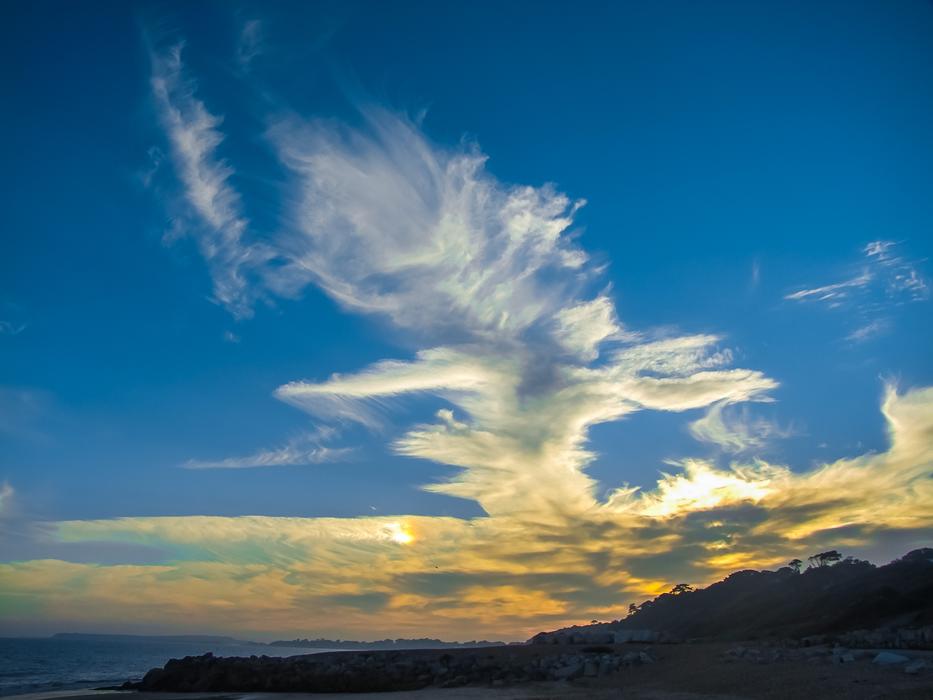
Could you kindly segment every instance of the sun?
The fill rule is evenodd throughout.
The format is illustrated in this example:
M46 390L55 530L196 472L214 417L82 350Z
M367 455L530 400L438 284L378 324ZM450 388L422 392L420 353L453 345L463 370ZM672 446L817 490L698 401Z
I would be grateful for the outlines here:
M401 523L393 523L387 526L390 539L399 544L410 544L414 539L414 537L408 529Z

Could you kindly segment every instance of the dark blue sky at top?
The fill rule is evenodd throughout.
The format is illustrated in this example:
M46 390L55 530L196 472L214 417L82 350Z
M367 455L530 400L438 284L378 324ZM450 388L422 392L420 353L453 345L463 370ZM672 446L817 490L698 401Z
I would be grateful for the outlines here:
M257 469L189 471L177 467L188 459L221 458L283 443L310 424L307 416L270 396L284 382L355 370L382 358L408 358L417 347L376 319L349 315L312 287L299 300L277 300L240 323L211 301L208 270L190 241L162 242L169 221L161 191L143 184L153 148L165 149L150 95L147 43L185 38L185 59L208 109L225 116L222 155L234 163L249 218L272 235L276 226L276 167L262 140L265 115L272 109L356 121L353 103L364 99L415 115L425 109L424 130L438 144L475 140L489 157L488 169L505 182L537 185L547 182L588 203L578 215L582 247L609 265L606 274L623 323L632 328L722 333L739 366L760 369L781 383L776 404L751 408L796 432L767 454L796 468L885 446L879 403L884 376L908 386L933 383L931 303L890 303L888 332L860 344L844 340L858 323L853 311L785 302L788 291L841 281L858 269L866 243L887 238L928 277L933 240L933 4L905 2L460 3L18 3L5 6L2 49L4 199L0 264L0 320L21 331L0 333L0 478L15 487L20 508L51 519L182 514L352 515L378 513L478 514L478 506L416 488L450 473L450 468L390 455L387 444L407 425L437 405L409 399L393 409L386 433L350 432L344 441L362 447L347 463ZM708 454L684 429L692 414L643 413L593 430L593 448L602 455L590 471L605 486L652 483L666 458ZM264 50L245 75L234 60L243 21L261 20Z

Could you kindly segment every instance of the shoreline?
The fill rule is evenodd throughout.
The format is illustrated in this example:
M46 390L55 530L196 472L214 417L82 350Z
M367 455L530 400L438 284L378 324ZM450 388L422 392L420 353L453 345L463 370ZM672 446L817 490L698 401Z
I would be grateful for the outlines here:
M847 650L822 646L791 649L752 643L704 642L666 645L616 644L611 653L631 660L600 674L598 663L576 667L579 660L606 659L609 648L548 645L493 647L480 650L381 652L384 657L404 666L437 661L440 655L468 657L481 653L485 664L472 676L450 688L424 678L420 687L370 689L352 693L352 697L371 700L473 700L489 697L499 700L531 700L535 698L592 698L596 700L623 697L639 700L772 700L810 697L837 700L887 698L902 700L929 700L933 695L933 651L906 651L903 655L911 661L882 665L873 662L877 655L891 650ZM310 687L278 691L256 687L177 689L75 689L26 693L2 696L19 700L102 700L102 696L127 696L126 700L315 700L344 698L350 693ZM240 665L253 663L278 681L279 664L329 661L317 654L276 659L228 657ZM567 679L518 678L505 672L516 665L563 669ZM345 675L357 667L348 662L371 663L375 652L339 652L328 654ZM204 656L173 661L165 666L201 673L222 659ZM906 672L908 664L920 662L920 671ZM409 677L397 677L398 682L407 683ZM446 662L456 668L456 661L448 658Z
M746 642L700 642L662 645L627 644L607 646L543 645L495 647L478 650L383 652L381 661L374 652L339 652L327 657L241 660L233 663L202 657L174 663L167 687L142 684L140 695L153 700L189 700L208 697L235 700L265 700L335 698L352 693L354 697L423 700L435 698L451 700L485 697L510 698L618 698L621 691L633 699L668 700L782 699L812 697L840 700L878 698L929 700L933 695L933 651L913 650L894 655L890 650L854 650L825 646L791 648ZM148 692L153 690L194 691L183 693ZM238 687L227 684L246 681ZM881 664L879 654L889 662Z

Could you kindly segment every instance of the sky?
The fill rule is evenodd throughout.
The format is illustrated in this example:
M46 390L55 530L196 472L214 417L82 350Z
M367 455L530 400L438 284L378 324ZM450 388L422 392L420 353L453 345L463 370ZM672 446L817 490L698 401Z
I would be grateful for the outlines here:
M933 4L905 2L428 3L29 2L10 5L2 29L3 222L0 246L0 630L34 636L54 632L229 633L262 640L290 637L524 639L545 628L624 617L626 608L683 582L703 586L736 569L772 567L830 548L881 564L933 540Z

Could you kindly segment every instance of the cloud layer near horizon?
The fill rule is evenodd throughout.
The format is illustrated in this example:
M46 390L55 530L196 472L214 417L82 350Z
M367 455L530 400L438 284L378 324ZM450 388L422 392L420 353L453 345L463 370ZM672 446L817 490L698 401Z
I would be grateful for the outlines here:
M129 619L136 628L248 630L264 633L316 633L371 638L414 633L451 637L495 636L519 638L541 628L621 615L624 602L656 594L680 579L704 583L740 567L775 566L823 547L860 547L887 533L928 533L933 521L928 505L933 497L933 388L897 394L889 387L882 406L891 439L888 451L825 464L803 474L760 460L735 462L725 469L705 460L689 460L649 491L621 490L605 503L561 501L548 510L528 510L471 519L418 516L353 518L173 517L61 522L50 526L49 537L66 544L116 542L163 549L163 563L147 565L102 565L46 560L0 564L5 594L18 605L3 615L12 624L34 611L68 625L95 624L117 629Z
M621 616L624 605L682 581L705 582L740 567L773 565L823 546L863 546L883 534L927 531L932 525L933 389L887 390L881 407L891 436L888 451L824 464L802 474L754 456L775 430L722 417L734 405L767 400L778 383L758 370L733 367L733 354L715 334L658 334L626 328L606 287L573 236L573 215L581 205L553 188L502 184L486 168L486 157L473 145L447 149L430 142L415 122L382 109L364 109L361 129L295 116L269 118L266 141L288 175L280 236L260 242L252 235L232 166L218 156L222 121L199 100L176 47L153 56L152 88L181 188L179 226L196 239L213 277L215 300L243 319L259 298L297 297L306 286L315 284L349 312L378 315L422 347L412 357L382 360L351 374L288 382L274 396L311 414L318 424L380 426L380 407L408 394L431 395L446 404L432 420L407 428L389 447L397 453L457 468L448 480L425 489L478 502L487 516L471 519L403 515L375 518L174 517L76 521L46 524L46 536L59 543L119 542L163 551L157 564L112 566L41 559L0 565L4 590L23 606L2 615L35 614L69 623L168 625L181 629L311 633L364 637L432 634L447 637L522 637L543 627ZM643 491L623 484L603 499L585 469L597 456L587 447L590 428L643 411L679 412L708 407L708 414L691 425L694 436L742 456L726 466L704 459L685 460ZM318 462L334 448L299 441L246 456L187 463L189 468L237 468ZM845 282L787 297L802 299L853 288Z

